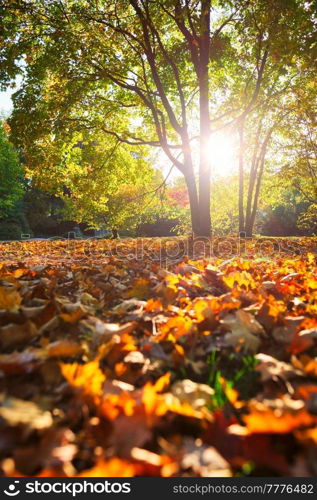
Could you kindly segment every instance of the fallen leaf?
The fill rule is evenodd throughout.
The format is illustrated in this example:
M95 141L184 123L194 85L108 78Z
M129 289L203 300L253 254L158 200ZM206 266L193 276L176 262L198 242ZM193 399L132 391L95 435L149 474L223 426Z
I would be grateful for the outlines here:
M0 415L4 420L8 426L16 427L20 425L25 427L27 431L36 430L42 430L51 427L53 423L53 420L50 412L44 411L37 405L33 402L29 401L24 401L13 397L6 398L2 396L0 399Z
M230 477L233 475L229 464L214 447L210 447L203 444L201 440L195 440L188 438L184 440L183 450L182 448L183 455L181 459L181 467L186 470L191 469L195 476L206 477Z
M209 386L205 384L199 384L192 381L188 379L184 379L184 380L176 382L171 388L171 393L175 396L182 402L186 402L190 404L194 409L199 409L205 407L211 403L211 399L215 391Z
M244 350L254 352L257 350L260 344L260 340L257 335L264 334L264 329L258 322L253 315L242 310L239 310L234 313L230 313L221 320L221 324L231 331L226 336L226 343L235 347L240 347Z
M7 287L0 287L0 309L2 309L14 311L18 310L22 301L22 297L20 295L17 291L10 291L5 288Z
M135 468L134 464L128 461L117 458L112 458L108 460L99 460L95 466L76 475L76 477L133 477L135 474Z

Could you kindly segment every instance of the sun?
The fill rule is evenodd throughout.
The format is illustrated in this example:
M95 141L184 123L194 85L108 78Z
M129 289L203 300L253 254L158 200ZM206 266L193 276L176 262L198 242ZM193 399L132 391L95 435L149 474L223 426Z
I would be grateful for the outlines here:
M227 133L220 131L211 134L210 138L208 142L207 153L210 159L212 176L221 177L228 177L237 171L238 151L237 138L231 133Z

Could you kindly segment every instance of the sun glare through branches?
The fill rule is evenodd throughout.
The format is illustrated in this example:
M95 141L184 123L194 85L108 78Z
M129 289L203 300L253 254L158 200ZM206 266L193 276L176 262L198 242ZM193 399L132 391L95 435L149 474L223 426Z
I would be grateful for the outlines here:
M237 171L238 153L238 147L237 138L231 133L219 131L212 133L208 142L207 154L210 158L212 175L224 177L232 175Z

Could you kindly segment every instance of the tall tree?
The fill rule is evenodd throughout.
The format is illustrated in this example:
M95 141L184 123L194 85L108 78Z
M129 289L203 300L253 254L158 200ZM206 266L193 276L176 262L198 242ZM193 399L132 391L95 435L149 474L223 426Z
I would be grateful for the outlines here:
M16 57L26 55L25 84L16 100L16 104L30 108L34 119L27 135L32 136L37 121L43 122L43 116L53 135L59 125L65 128L73 126L94 127L131 146L142 144L161 147L172 164L184 175L189 194L193 232L200 235L210 235L210 156L207 151L210 128L210 115L209 66L211 45L221 39L223 30L248 2L238 2L236 8L223 8L219 5L211 28L211 0L154 2L149 0L101 1L87 2L83 0L44 1L34 0L30 2L21 0L13 3L7 1L3 11L6 30L6 41L2 57L6 57L9 77L13 74ZM142 121L138 124L134 119L137 113ZM199 141L199 148L194 143L195 135ZM199 171L197 185L195 166ZM72 112L77 107L76 119Z
M184 176L189 195L193 233L208 237L210 233L210 163L213 155L208 146L210 132L234 122L242 125L257 104L265 81L264 74L269 54L273 55L278 43L284 43L282 33L290 39L296 35L299 24L287 24L294 10L302 12L307 2L300 0L273 0L257 2L250 0L163 0L91 0L18 0L14 2L4 0L2 10L4 26L4 43L0 55L0 59L4 64L6 78L11 78L19 70L25 74L23 87L16 99L17 112L15 117L24 141L30 145L44 124L53 141L61 129L65 135L73 130L94 129L132 147L142 145L162 148L167 158ZM240 204L243 209L244 188L243 183L244 171L242 154L240 165ZM274 22L267 17L277 10L283 12ZM20 111L24 111L24 120L18 120ZM301 21L301 16L296 14L295 19ZM17 63L24 58L25 65ZM264 29L266 24L273 28ZM222 114L223 102L226 109Z

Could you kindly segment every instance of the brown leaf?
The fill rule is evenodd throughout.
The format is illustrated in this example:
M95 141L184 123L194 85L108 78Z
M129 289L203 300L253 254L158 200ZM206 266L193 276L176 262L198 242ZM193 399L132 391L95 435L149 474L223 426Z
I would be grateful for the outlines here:
M176 382L171 388L171 393L175 396L182 402L186 402L190 404L194 409L199 409L206 406L210 404L214 391L211 387L205 384L199 384L188 379L184 379L184 380Z
M15 375L25 373L30 373L39 367L42 361L38 356L37 351L26 351L22 352L14 352L10 354L0 354L0 371L8 375Z
M28 320L28 321L20 325L14 324L9 324L0 328L0 344L3 349L7 349L17 347L21 345L26 345L32 339L38 335L38 331L34 323Z
M80 355L84 352L83 348L80 344L64 339L66 340L61 340L48 344L45 349L45 354L49 357L71 357Z
M228 314L221 322L231 332L226 335L226 343L235 347L240 347L244 350L255 352L258 348L260 344L259 334L264 334L263 328L256 320L253 315L242 310L236 311L238 312Z
M200 439L194 440L190 438L184 439L184 445L182 451L183 455L181 459L181 467L186 470L191 469L195 476L206 477L230 477L233 475L228 463L215 448L204 445Z
M280 361L276 359L271 356L261 353L255 355L255 357L260 363L256 365L255 370L260 373L262 382L265 382L269 380L276 380L281 379L287 381L293 379L297 377L302 377L303 375L301 371L297 370L290 364Z

